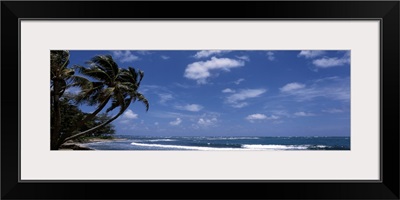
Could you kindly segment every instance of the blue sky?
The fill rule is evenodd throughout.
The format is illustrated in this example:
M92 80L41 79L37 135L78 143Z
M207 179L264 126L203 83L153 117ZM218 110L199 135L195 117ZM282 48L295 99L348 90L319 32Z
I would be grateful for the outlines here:
M106 54L112 55L121 68L133 67L144 71L145 75L140 90L150 102L150 109L146 113L143 104L136 102L119 118L113 122L118 134L161 136L296 136L350 136L350 51L312 51L308 50L298 51L251 51L203 50L193 51L183 50L175 51L171 50L161 51L71 51L70 66L75 65L85 66L85 62L95 55ZM82 111L89 112L96 108L81 105ZM73 87L69 92L78 92Z

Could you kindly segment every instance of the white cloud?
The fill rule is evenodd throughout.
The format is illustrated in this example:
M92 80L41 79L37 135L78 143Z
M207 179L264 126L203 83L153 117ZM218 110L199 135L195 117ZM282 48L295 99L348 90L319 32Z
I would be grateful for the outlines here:
M274 52L270 51L269 51L266 53L268 60L272 61L276 59L275 58Z
M286 95L293 96L295 100L300 102L303 101L312 100L316 98L326 98L330 100L349 101L350 99L350 78L336 78L334 79L324 79L324 81L318 81L322 79L315 80L313 84L307 87L301 87L295 86L289 87L281 94ZM281 92L282 90L284 88L281 88Z
M193 57L198 58L196 59L211 57L209 56L215 55L219 55L221 54L230 52L231 51L221 50L202 50L204 51L200 51L196 53Z
M215 117L210 119L204 118L200 118L197 123L198 125L205 126L209 126L214 125L217 121L217 117L216 119Z
M298 55L298 57L302 57L302 56L306 58L314 58L319 56L325 54L325 51L317 50L305 50L301 51Z
M237 86L238 85L242 82L246 80L242 78L239 79L234 82Z
M249 115L245 118L248 120L259 120L266 119L267 117L266 115L262 114L251 114L253 115Z
M176 120L174 121L172 121L168 124L175 126L176 126L180 124L181 124L182 120L180 118L176 118Z
M279 119L279 117L274 115L272 115L269 117L263 114L255 113L257 114L252 114L247 116L245 119L251 122L254 122L256 120L275 120Z
M176 109L189 111L193 112L197 112L203 109L203 106L196 104L187 104L189 105L181 106L175 106Z
M250 98L254 98L258 97L267 91L266 89L243 89L245 90L240 90L240 91L231 95L226 98L226 102L230 104L233 107L239 108L249 105L245 102L242 102L245 100Z
M341 109L337 109L333 108L334 109L322 110L324 112L333 114L338 113L342 113L345 111Z
M337 76L330 76L332 77L327 77L315 80L314 82L316 83L320 82L333 81L337 80L340 78Z
M233 93L236 91L229 88L225 88L227 89L222 90L222 93Z
M131 62L139 59L139 57L131 53L133 52L130 51L112 51L113 55L113 57L123 63L127 62Z
M296 116L303 117L314 116L316 115L312 113L302 112L297 112L293 114Z
M212 57L211 60L206 61L202 61L196 62L189 64L185 70L184 77L188 78L189 79L197 80L197 84L202 84L206 83L206 79L211 76L211 72L209 71L215 70L219 70L230 71L230 69L239 67L244 66L244 62L240 60L236 60L227 58L220 58Z
M160 98L159 102L160 104L164 104L168 101L173 99L173 98L172 94L162 93L163 94L158 94L158 95Z
M339 58L336 57L332 58L324 58L313 60L313 63L316 67L321 68L326 68L338 66L342 66L350 63L350 59L349 57L345 57Z
M161 58L165 60L170 59L170 57L168 56L162 55Z
M293 83L289 83L284 86L281 88L280 89L281 92L289 92L291 91L300 89L305 88L305 85L300 83L294 82Z
M138 114L135 114L132 110L128 109L127 109L122 116L122 118L127 119L136 119L138 118Z
M249 56L247 56L243 55L245 56L236 56L236 58L247 61L251 61L250 60Z
M244 102L239 102L241 103L237 102L230 105L235 108L240 108L244 107L248 105L248 103Z

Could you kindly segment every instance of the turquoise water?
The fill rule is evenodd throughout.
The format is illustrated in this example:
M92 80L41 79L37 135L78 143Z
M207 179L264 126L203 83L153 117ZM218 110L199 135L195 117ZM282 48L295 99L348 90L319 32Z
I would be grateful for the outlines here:
M350 137L147 137L139 136L121 135L117 137L125 140L122 140L106 142L90 143L83 145L98 150L209 150L213 151L222 150L350 150Z

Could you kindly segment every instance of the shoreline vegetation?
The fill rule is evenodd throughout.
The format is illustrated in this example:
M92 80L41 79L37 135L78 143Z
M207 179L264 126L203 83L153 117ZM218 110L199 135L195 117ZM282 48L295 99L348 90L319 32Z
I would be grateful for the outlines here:
M60 150L96 150L92 148L90 148L85 146L85 144L92 143L104 142L121 141L125 140L127 139L115 138L106 138L108 139L102 138L95 137L91 138L87 138L83 140L77 141L69 141L63 144L59 149Z

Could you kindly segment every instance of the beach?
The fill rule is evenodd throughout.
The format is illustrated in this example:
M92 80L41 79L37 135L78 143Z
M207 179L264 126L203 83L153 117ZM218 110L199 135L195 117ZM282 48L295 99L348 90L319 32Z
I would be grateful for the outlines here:
M65 143L61 146L59 150L95 150L95 149L85 146L88 144L102 142L100 143L109 142L122 141L127 139L119 138L104 139L98 138L90 138L82 142L74 141L71 142L71 141Z

